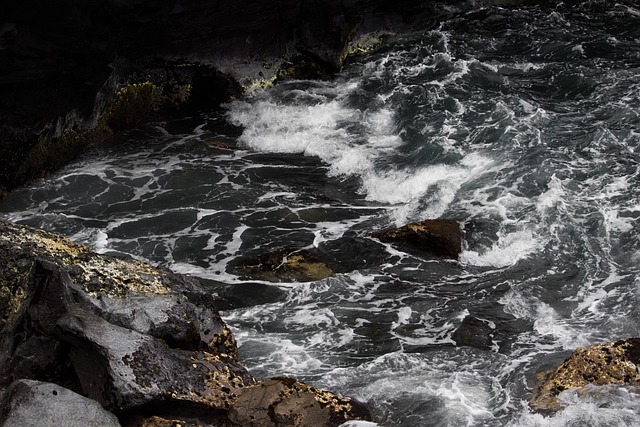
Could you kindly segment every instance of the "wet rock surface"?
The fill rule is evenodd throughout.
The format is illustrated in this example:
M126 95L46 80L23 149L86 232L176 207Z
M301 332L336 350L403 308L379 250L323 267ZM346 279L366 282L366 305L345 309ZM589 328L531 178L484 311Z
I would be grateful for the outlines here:
M601 344L595 344L575 350L570 357L556 369L538 374L536 388L529 405L535 410L544 413L552 413L563 408L562 404L558 399L559 394L566 390L581 389L589 385L599 386L612 385L640 387L640 338L632 338L623 340Z
M229 426L238 427L266 427L289 426L293 427L314 426L337 426L350 419L360 419L367 420L371 417L366 407L357 401L315 388L290 378L275 378L262 381L245 389L234 403L229 412Z
M119 416L124 425L164 425L172 420L193 421L197 425L219 425L246 388L256 381L239 362L235 339L215 309L216 300L196 279L171 273L140 262L99 255L58 235L0 220L0 359L0 388L24 379L51 382L87 397ZM302 409L289 406L292 415ZM352 418L359 415L358 411L344 415Z
M233 273L243 278L258 279L273 282L304 282L320 280L329 277L333 275L333 270L315 253L305 249L286 248L277 250L251 258L246 258L239 261L231 267Z
M407 251L422 256L432 257L433 256L446 258L457 259L462 250L462 234L459 222L451 219L429 219L423 221L412 223L396 228L389 229L378 232L372 234L372 236Z

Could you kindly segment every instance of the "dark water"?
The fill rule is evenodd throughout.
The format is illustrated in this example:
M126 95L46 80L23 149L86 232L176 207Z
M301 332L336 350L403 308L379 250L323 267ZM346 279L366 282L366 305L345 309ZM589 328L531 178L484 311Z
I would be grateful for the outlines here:
M243 360L255 376L289 375L367 401L379 426L597 426L640 425L640 398L634 390L562 396L572 406L550 418L530 412L527 402L534 373L558 364L577 346L639 335L640 251L640 5L591 2L547 10L535 7L510 10L494 7L451 16L440 28L389 41L379 52L351 62L333 82L292 81L226 106L225 111L180 118L131 133L127 142L111 147L98 147L50 179L14 192L0 207L4 217L66 234L100 252L125 254L218 282L213 289L231 301L222 315L237 335ZM328 279L304 284L270 284L238 279L227 268L235 258L287 246L315 247L332 253L355 269ZM437 216L458 219L466 224L465 249L459 262L422 260L370 239L368 231ZM467 315L484 321L494 340L481 349L456 345L453 334Z

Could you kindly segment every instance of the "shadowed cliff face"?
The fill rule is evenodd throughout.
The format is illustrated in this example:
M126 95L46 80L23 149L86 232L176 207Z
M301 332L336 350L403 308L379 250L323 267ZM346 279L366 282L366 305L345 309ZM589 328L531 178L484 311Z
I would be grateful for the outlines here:
M445 15L456 12L447 3L417 0L390 1L386 0L284 0L274 1L194 0L131 0L89 1L71 0L45 3L29 0L5 5L0 20L0 160L0 195L30 180L44 175L60 167L80 152L86 144L107 138L121 130L109 125L115 95L130 84L153 84L155 93L163 96L159 106L156 98L149 98L147 104L135 105L137 113L129 125L134 126L157 115L187 108L212 108L249 90L272 85L276 80L290 77L327 78L337 71L349 52L362 52L348 43L370 34L390 34L434 26Z
M212 108L251 89L271 85L276 79L298 74L304 77L328 77L339 68L348 42L368 17L376 17L366 27L393 26L397 28L417 22L415 13L406 15L412 9L426 11L431 8L419 1L403 2L395 15L381 0L341 1L210 1L142 0L92 1L67 0L53 3L29 1L12 3L4 8L0 23L0 160L0 194L60 167L80 152L86 144L107 138L123 129L112 126L114 120L108 116L114 108L114 97L130 84L147 84L143 88L161 96L160 107L157 98L135 96L133 108L119 104L129 119L127 125L134 126L157 115L187 108ZM136 109L134 118L127 109Z

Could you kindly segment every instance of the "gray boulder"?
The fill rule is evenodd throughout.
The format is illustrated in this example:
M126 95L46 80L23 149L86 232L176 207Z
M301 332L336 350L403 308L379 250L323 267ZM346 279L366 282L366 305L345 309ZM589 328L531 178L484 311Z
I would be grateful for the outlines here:
M4 427L28 427L32 426L45 427L119 427L120 423L115 415L103 409L101 405L70 390L55 384L29 380L19 380L14 382L8 387L0 401L0 425Z

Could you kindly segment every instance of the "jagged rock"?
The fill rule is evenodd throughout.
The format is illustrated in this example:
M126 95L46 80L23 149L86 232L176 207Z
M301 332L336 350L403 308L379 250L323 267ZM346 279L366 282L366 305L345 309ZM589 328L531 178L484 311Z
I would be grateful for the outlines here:
M5 384L20 378L54 381L90 397L117 413L160 402L177 408L184 404L224 412L240 390L255 380L237 360L237 348L234 338L215 310L213 297L194 279L170 273L139 262L99 255L58 235L0 220L0 308L3 316L0 320L0 381ZM48 351L33 352L38 346Z
M530 400L530 405L534 410L545 413L554 412L563 408L557 397L563 391L573 389L580 389L588 385L621 385L640 386L640 337L613 342L592 345L575 350L572 355L556 369L538 374L536 389Z
M111 324L78 308L57 321L56 325L62 340L73 345L69 357L77 375L83 392L109 409L121 411L161 401L170 401L177 407L179 402L195 403L214 409L225 410L243 387L255 382L244 367L227 355L170 348L163 342L150 336Z
M30 380L19 380L10 384L0 402L0 425L7 427L24 427L28 426L51 427L119 427L120 423L115 415L106 411L96 402L58 385L54 384Z
M422 221L408 224L398 228L389 229L371 234L382 241L391 243L406 251L413 252L422 256L432 256L457 259L462 250L462 240L460 224L457 221L449 219L430 219Z
M125 426L182 424L201 427L218 426L226 420L232 406L235 420L247 418L243 412L257 413L250 405L259 404L243 391L256 381L238 361L236 344L233 336L214 308L216 301L199 281L133 260L126 260L97 254L56 234L0 220L0 386L4 387L17 380L28 379L52 382L89 397L117 415ZM281 380L284 394L274 403L284 420L312 420L308 414L315 413L331 420L324 423L364 416L366 408L356 402L289 380ZM313 403L315 412L309 412L305 405Z
M312 387L290 378L275 378L262 381L245 389L231 407L228 417L230 426L236 427L271 427L338 426L346 421L355 419L366 420L372 419L369 412L360 402Z
M331 268L313 252L302 249L286 248L255 257L238 261L231 269L233 273L245 278L264 280L272 282L304 282L320 280L332 276L333 272Z

